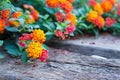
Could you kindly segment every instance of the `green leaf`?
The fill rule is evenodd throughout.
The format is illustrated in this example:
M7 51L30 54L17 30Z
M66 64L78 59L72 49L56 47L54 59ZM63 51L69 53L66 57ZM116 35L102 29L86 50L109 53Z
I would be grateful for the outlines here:
M100 37L99 36L99 31L97 29L93 29L93 31L95 35L96 38Z
M21 57L22 63L26 63L29 59L27 56L27 53L25 52L23 52Z
M55 32L46 32L46 40L49 40L53 37L54 33Z
M43 44L42 45L43 49L48 50L49 48L47 45Z
M49 18L49 15L47 13L44 17L45 20Z
M3 45L3 41L1 39L0 41L0 46L2 46Z
M56 30L57 29L58 30L62 30L63 29L62 26L57 23L55 23L57 26Z
M120 30L120 23L115 23L117 24L113 24L114 29L115 28L119 28Z
M49 26L51 25L44 24L42 25L48 29L48 30L53 31L51 27Z
M0 51L0 59L3 59L4 57L4 56Z
M7 31L14 32L18 32L18 28L14 28L14 27L7 26L6 29Z
M53 15L55 14L55 10L47 7L43 8L49 13Z
M8 53L15 56L20 56L21 55L21 51L19 49L17 45L13 44L9 44L5 46L5 49L7 52Z

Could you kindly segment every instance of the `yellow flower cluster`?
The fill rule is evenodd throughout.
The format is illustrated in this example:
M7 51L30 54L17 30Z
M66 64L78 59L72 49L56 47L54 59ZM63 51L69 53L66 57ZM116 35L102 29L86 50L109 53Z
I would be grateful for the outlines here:
M39 58L41 56L42 52L42 43L45 42L46 38L44 32L42 30L38 29L34 30L33 31L30 35L30 36L32 40L32 42L30 42L30 43L26 49L27 54L28 52L28 57L30 57L34 59Z
M104 18L97 13L97 11L95 11L91 10L87 15L87 21L91 22L96 26L100 28L103 28L104 26L104 22L105 24Z
M30 43L26 49L26 52L29 54L26 56L31 57L34 59L39 58L39 57L42 53L42 47L41 43L34 41L30 42Z
M76 21L76 16L74 14L70 13L66 14L65 22L66 21L68 21L66 20L70 21L70 24L75 24L77 20Z
M95 5L94 5L93 9L98 12L99 15L103 14L103 10L102 6L98 3Z
M33 41L37 41L41 43L45 42L46 38L43 30L37 29L38 30L33 30L33 31L30 35Z
M93 22L96 17L98 17L98 13L95 11L91 10L87 15L87 21L92 22Z

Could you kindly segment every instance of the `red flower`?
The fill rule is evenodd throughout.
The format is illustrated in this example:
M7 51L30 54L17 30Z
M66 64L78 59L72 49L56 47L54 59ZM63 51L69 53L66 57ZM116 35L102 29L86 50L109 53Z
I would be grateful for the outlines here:
M93 6L92 7L97 4L96 0L89 0L89 6Z
M99 17L95 18L93 22L96 27L100 28L100 29L104 27L105 22L103 17L101 16L97 16Z
M10 14L10 10L9 9L7 10L1 10L1 16L0 14L1 18L1 19L6 20L8 19Z
M48 50L44 50L43 48L42 53L39 59L41 62L45 62L49 57Z
M26 42L27 41L32 39L30 36L30 34L23 34L20 38L19 36L18 42L20 46L25 47L27 45Z
M39 18L39 12L37 10L33 9L31 10L31 14L35 21L37 21Z
M111 26L116 23L116 20L109 17L107 17L105 21L106 21L106 25L107 27Z
M65 30L66 30L65 34L68 34L73 33L75 29L75 25L68 25Z
M62 2L60 5L60 8L64 10L64 12L68 13L72 12L73 8L72 4L68 1L64 1L66 2Z
M65 38L65 36L61 30L55 30L55 34L57 37L61 37L63 41Z
M58 12L54 15L56 16L56 20L59 22L62 22L64 17L64 15L60 12Z

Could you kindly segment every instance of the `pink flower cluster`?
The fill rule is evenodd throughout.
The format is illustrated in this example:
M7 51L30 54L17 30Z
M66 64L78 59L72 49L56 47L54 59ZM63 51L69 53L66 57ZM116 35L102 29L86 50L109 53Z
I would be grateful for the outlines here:
M27 45L27 41L32 39L30 36L30 34L26 34L28 33L24 34L20 37L19 36L18 43L21 45L19 46L26 47Z
M112 18L108 17L106 19L106 27L109 27L116 23L116 20Z
M64 32L61 30L55 30L55 33L57 37L61 37L63 41L65 39L65 35L67 35L74 32L75 28L75 25L69 25L65 28L65 32Z
M97 4L96 0L89 0L89 6L93 7L93 6Z
M43 48L42 53L39 59L41 62L45 62L49 57L48 50L44 50Z

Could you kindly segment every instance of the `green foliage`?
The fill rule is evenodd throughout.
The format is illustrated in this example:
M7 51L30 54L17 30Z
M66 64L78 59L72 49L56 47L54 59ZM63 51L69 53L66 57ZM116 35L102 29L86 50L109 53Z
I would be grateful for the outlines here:
M0 59L3 59L4 57L4 56L1 52L0 54Z
M27 56L27 53L25 52L23 52L21 57L22 63L26 63L29 59Z

